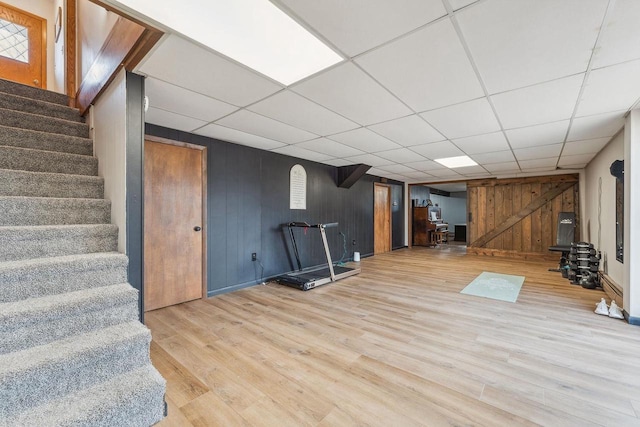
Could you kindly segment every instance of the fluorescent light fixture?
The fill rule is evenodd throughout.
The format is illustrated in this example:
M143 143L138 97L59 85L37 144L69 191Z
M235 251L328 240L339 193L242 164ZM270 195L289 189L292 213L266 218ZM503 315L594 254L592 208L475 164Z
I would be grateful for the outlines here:
M285 85L291 84L343 60L344 59L268 0L153 0L115 0L120 4L152 19L164 26L196 41ZM211 70L212 79L215 79L215 70Z
M458 156L456 157L451 157L447 158L435 159L433 160L449 168L457 168L461 167L474 166L478 164L467 156Z

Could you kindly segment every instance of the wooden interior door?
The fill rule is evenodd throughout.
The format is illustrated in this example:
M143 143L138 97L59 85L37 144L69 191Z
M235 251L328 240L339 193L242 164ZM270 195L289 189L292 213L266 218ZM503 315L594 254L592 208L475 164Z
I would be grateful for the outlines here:
M374 184L374 254L384 253L391 251L391 190L389 186L380 184Z
M145 312L151 310L196 299L203 297L204 270L203 266L204 254L203 245L204 233L203 198L204 154L202 150L146 140L145 144L144 169L144 299Z
M45 19L0 2L0 78L41 88L46 88L46 35L47 23Z

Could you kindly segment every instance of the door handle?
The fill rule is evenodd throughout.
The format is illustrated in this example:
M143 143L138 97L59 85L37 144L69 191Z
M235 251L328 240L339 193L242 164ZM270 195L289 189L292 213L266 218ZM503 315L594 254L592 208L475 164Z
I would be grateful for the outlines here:
M192 229L195 229L193 230L197 232L201 231L202 228L200 226L196 226Z
M34 79L33 81L34 85L39 86L40 83L38 79Z

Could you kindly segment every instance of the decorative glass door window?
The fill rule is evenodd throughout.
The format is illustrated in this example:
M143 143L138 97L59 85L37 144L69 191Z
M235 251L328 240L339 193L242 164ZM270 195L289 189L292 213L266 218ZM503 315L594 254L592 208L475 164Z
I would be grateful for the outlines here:
M20 25L0 18L0 56L26 63L29 63L29 48L28 29L25 27Z

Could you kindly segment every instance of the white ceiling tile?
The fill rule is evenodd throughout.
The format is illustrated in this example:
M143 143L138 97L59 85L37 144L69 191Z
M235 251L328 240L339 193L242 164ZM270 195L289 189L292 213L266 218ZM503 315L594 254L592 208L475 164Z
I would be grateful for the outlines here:
M399 164L396 164L392 165L387 165L379 166L378 169L389 172L393 173L400 174L408 172L415 172L415 170L406 166Z
M145 94L149 99L149 106L158 108L209 122L216 120L236 110L237 107L201 94L152 78L145 79Z
M408 166L416 170L425 172L442 169L445 169L445 167L439 163L429 160L413 162L404 163Z
M488 164L484 165L485 169L492 173L501 172L519 172L520 170L517 163L514 160L509 162Z
M624 125L624 115L627 111L619 111L617 112L574 118L567 140L568 141L573 141L587 139L592 139L604 137L610 137L617 133Z
M488 133L500 130L500 127L488 102L485 98L475 100L427 112L421 114L429 123L448 138L459 138L468 136Z
M363 151L354 148L326 138L319 138L316 139L296 144L294 145L296 146L328 155L332 157L348 157L363 154Z
M217 121L216 124L242 131L289 144L316 138L318 136L311 133L246 110L241 110Z
M455 11L467 6L476 2L478 0L448 0L453 10Z
M346 63L322 73L291 88L296 92L362 125L368 125L405 116L413 112L352 63Z
M552 122L570 118L573 112L584 77L584 73L577 75L495 95L491 97L494 106L504 128L516 128Z
M414 114L409 116L369 126L368 128L379 134L380 134L395 142L404 146L410 146L433 142L441 141L445 139L441 134L428 124L420 117Z
M607 145L611 138L609 137L605 137L603 138L599 138L586 140L576 141L567 142L564 147L562 152L562 156L569 155L592 154L596 154L603 148Z
M495 163L513 162L515 159L511 150L503 150L505 151L491 152L485 153L471 154L470 157L479 164L484 165Z
M347 145L369 153L394 149L401 148L399 145L365 128L361 128L330 136L330 139Z
M332 166L339 167L345 166L354 164L352 162L342 159L332 159L321 162Z
M598 68L634 59L640 58L640 33L638 30L638 22L640 22L640 3L636 0L617 0L612 11L609 16L607 24L603 30L599 42L599 47L596 49L593 61L593 67Z
M414 146L409 149L429 159L438 159L450 157L461 156L465 154L459 149L455 146L449 141L440 142L425 144L418 146Z
M339 48L350 56L355 55L419 27L447 14L441 0L400 0L392 2L385 0L352 0L348 1L336 0L281 0L285 5Z
M324 136L345 131L359 127L359 125L291 91L285 90L274 95L247 108L255 112L298 128L303 129Z
M452 142L467 154L471 154L509 150L510 148L502 131L488 134L479 135L458 139L452 140Z
M491 173L486 172L484 173L470 174L466 174L462 175L469 179L476 179L489 178L493 175Z
M546 158L555 157L557 158L560 154L563 144L550 144L552 145L548 145L517 149L513 151L518 161L525 160L529 160Z
M442 169L431 171L430 173L435 176L433 177L440 178L459 178L461 175L455 171L451 169L445 168L446 169Z
M386 177L392 180L403 182L407 182L409 179L409 178L403 175L390 173L392 174L387 174Z
M413 172L405 172L404 175L410 178L415 179L428 179L433 177L433 175L423 172L415 171Z
M269 150L285 146L285 144L280 142L271 140L263 137L243 132L230 128L213 124L209 124L194 132L194 133L224 141L252 147L265 150Z
M551 144L563 142L566 136L570 120L563 120L561 121L539 125L507 130L505 132L513 149L530 147L534 146Z
M478 67L489 93L496 93L586 71L592 51L607 5L607 1L597 0L543 0L529 1L493 0L477 4L460 12L457 16L462 32Z
M563 153L557 165L562 167L569 166L575 166L580 167L585 165L591 161L595 157L595 153L583 154L570 155L566 155Z
M150 107L145 114L145 122L165 127L183 131L190 132L206 124L207 122L160 109L156 108Z
M372 154L362 154L364 155L355 156L344 159L356 164L360 163L374 167L377 167L391 164L394 163L388 160L384 159Z
M282 87L263 77L218 55L198 46L175 35L169 35L139 68L141 72L165 81L237 106L244 106L279 91Z
M332 157L320 153L291 145L271 150L271 151L293 157L319 162L323 162L328 160Z
M397 149L386 151L377 152L376 155L385 159L396 162L401 163L406 163L419 161L426 160L424 157L406 148L400 148L402 149Z
M554 172L556 169L555 165L549 165L551 166L540 167L536 167L522 168L522 173L524 174L529 174L524 176L531 176L531 174L536 173Z
M435 23L380 48L374 50L356 59L356 62L360 65L378 81L394 93L416 111L430 110L484 96L483 90L454 28L449 19Z
M375 168L370 168L367 172L367 174L371 175L382 176L392 173L385 171L381 169Z
M478 165L476 166L472 166L456 168L454 170L458 173L463 175L478 174L485 174L488 172L482 166Z
M591 71L585 86L576 116L584 116L620 110L629 109L640 97L640 60L637 60L625 63Z
M547 168L555 168L558 159L557 155L556 157L546 158L542 159L524 160L519 161L520 166L523 171L532 169Z

